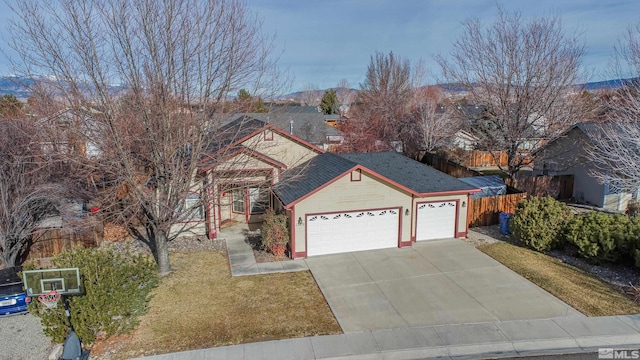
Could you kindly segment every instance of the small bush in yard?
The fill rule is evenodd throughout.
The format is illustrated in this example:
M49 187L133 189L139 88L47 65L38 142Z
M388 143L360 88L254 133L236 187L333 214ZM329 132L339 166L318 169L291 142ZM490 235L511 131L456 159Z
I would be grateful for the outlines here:
M585 258L596 261L600 261L615 262L624 257L631 258L637 243L636 239L638 231L638 221L630 219L628 216L619 214L609 214L593 212L586 215L577 216L572 219L567 226L565 233L566 240L578 247L579 254Z
M150 292L156 285L158 281L157 269L153 260L144 255L118 251L115 247L95 249L76 247L55 256L52 260L53 268L79 267L83 291L83 295L69 296L71 319L76 333L83 343L91 344L98 338L104 338L125 333L131 330L137 325L139 316L146 312ZM29 305L30 312L41 318L45 334L58 343L63 342L70 328L64 312L64 306L61 299L56 309L47 310L36 300Z
M263 223L261 230L263 247L278 257L284 256L289 240L288 220L285 214L276 214L273 209L268 209L265 213Z
M556 247L560 241L560 236L566 224L573 215L566 205L550 197L532 197L517 204L515 214L510 220L510 231L527 246L535 250L543 252L548 251Z

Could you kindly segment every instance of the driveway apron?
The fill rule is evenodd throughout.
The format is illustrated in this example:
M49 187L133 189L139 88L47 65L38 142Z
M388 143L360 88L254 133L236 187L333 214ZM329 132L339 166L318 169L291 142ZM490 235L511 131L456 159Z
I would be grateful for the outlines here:
M408 327L479 323L485 322L572 317L584 317L580 313L465 242L457 238L416 243L410 248L377 250L321 256L308 258L306 262L344 332L351 332Z

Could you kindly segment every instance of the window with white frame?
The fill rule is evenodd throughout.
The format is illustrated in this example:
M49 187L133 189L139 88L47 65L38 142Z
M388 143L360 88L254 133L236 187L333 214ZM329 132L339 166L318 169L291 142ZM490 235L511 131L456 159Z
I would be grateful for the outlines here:
M184 212L181 217L183 221L199 221L204 219L204 211L202 201L200 195L196 193L191 193L186 196L185 203Z
M254 187L249 187L250 213L253 214L260 214L264 213L270 204L270 195L269 190L263 187L256 186Z
M232 190L233 208L233 212L240 213L244 213L245 211L244 196L244 189L242 188L236 188Z

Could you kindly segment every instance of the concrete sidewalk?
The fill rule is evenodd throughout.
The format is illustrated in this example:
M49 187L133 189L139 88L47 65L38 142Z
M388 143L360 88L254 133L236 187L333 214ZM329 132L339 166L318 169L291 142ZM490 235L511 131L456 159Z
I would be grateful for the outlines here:
M430 358L453 359L473 359L567 353L594 352L599 348L640 349L640 315L626 316L529 320L405 328L369 331L336 335L320 336L253 343L159 355L143 358L148 360L265 359L426 359Z
M263 274L289 272L309 270L306 263L303 259L282 261L263 263L256 263L253 250L249 244L245 241L248 229L244 223L226 228L221 231L219 237L226 239L227 250L229 259L231 274L233 276L241 276Z

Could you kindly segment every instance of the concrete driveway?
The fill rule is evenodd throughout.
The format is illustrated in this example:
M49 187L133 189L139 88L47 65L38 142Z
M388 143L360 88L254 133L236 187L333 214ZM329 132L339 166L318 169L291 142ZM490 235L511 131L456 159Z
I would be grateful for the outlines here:
M377 250L313 257L305 260L343 330L347 332L421 326L532 319L543 319L583 315L548 293L458 238L416 243L410 248Z

